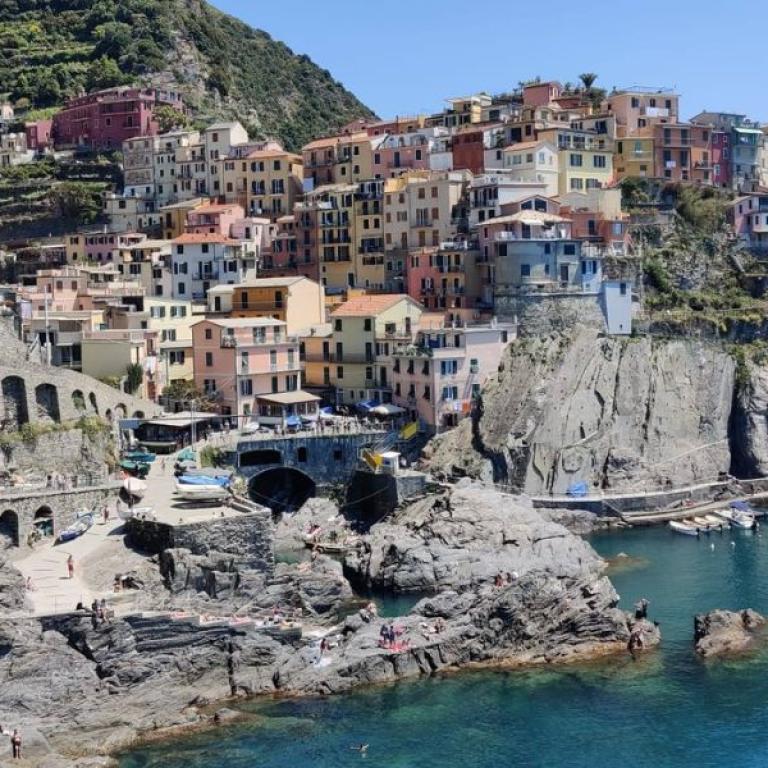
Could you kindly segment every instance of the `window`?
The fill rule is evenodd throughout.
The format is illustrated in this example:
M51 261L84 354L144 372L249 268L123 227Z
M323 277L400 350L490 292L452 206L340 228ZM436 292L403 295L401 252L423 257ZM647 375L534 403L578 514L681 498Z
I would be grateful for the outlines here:
M619 285L620 291L620 295L625 296L627 293L627 284L623 282Z
M425 385L424 389L423 398L428 401L432 400L431 399L431 388L429 385Z
M178 287L177 291L179 295L184 295L186 291L186 288L185 283L181 282L179 284L178 282Z
M206 352L205 355L205 363L206 367L212 367L213 365L213 353L211 352Z
M594 155L593 158L593 166L596 168L606 168L606 157L602 155Z
M583 180L579 178L572 178L570 181L570 190L583 190Z
M334 329L337 333L342 331L342 320L337 318L335 321L334 325Z
M337 366L337 379L341 380L342 379L344 378L344 370L342 366Z
M364 331L369 332L372 330L372 322L371 318L367 318L365 319L364 320Z
M212 338L212 329L210 328L206 328L205 331L205 339L207 340L211 340Z
M251 379L240 379L240 396L251 396L253 393L253 383Z
M570 166L575 167L581 167L583 164L583 155L576 153L571 153L569 157L569 162Z
M569 255L574 256L576 253L576 245L572 243L566 243L563 247L563 251L564 255Z
M530 277L531 273L531 264L520 264L520 271L521 277Z
M169 355L169 363L173 365L175 364L179 365L183 365L185 362L185 353L182 349L178 351L171 351Z

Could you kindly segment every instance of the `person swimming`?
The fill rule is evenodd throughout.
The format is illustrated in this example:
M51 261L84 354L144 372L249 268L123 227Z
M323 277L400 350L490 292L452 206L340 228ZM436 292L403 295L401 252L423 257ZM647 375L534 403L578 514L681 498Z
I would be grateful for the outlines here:
M359 752L363 754L367 753L368 747L369 745L366 743L362 743L354 746L350 746L350 750Z

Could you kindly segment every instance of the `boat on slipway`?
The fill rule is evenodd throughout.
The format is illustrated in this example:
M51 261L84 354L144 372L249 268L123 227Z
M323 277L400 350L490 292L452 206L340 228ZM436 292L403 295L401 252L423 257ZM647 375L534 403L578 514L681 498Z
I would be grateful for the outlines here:
M726 520L733 526L744 529L751 529L755 527L756 518L754 510L748 503L741 501L733 501L727 509L717 511L717 515Z
M189 501L203 501L208 502L221 501L229 497L230 493L227 488L216 484L184 484L176 482L176 493L183 499Z
M65 542L73 540L79 537L89 530L94 525L94 518L91 512L80 513L74 523L60 532L58 538L60 542Z

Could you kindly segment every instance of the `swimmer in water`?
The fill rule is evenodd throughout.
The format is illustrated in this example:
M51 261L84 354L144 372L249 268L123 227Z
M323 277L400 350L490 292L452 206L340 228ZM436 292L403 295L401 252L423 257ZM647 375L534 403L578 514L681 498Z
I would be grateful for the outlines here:
M368 747L369 746L366 742L365 744L360 744L355 746L351 746L349 750L357 751L363 754L367 753Z

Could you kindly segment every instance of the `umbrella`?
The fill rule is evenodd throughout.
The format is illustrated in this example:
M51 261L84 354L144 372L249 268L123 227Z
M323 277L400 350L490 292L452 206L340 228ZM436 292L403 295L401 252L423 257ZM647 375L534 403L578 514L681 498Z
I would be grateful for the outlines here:
M401 414L405 412L405 409L399 406L389 403L383 404L373 407L370 412L373 414L383 416L392 416Z
M129 494L137 498L142 498L147 489L147 484L138 478L134 477L128 477L123 482L123 489Z

